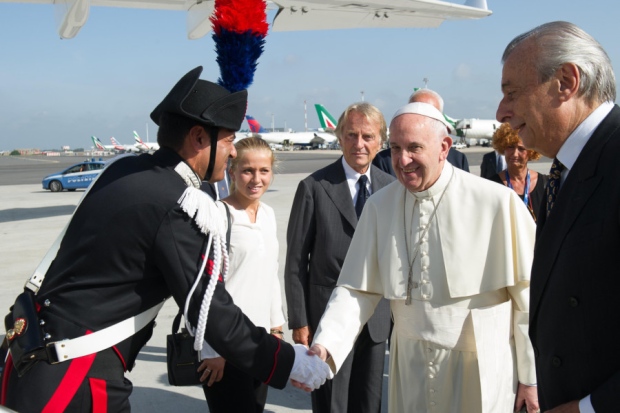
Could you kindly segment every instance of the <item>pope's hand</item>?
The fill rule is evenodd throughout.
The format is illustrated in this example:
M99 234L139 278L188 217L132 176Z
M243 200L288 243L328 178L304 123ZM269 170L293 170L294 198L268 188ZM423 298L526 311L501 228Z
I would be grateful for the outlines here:
M307 391L311 391L319 388L328 379L333 379L333 373L327 364L317 356L309 354L307 347L300 344L293 345L295 353L295 358L292 370L290 376L292 383L295 387L301 388Z

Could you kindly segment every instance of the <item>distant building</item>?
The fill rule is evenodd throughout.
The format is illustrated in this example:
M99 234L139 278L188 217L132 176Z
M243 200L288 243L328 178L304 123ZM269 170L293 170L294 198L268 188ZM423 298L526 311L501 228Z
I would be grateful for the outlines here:
M26 149L18 149L20 148L16 149L20 154L21 155L36 155L41 154L41 150L36 148Z

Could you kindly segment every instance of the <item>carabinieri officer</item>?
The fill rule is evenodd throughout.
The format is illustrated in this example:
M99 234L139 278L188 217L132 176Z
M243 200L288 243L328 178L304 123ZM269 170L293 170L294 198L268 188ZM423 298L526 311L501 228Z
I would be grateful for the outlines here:
M20 412L62 411L73 412L93 411L103 407L112 412L128 412L132 383L124 377L124 371L130 371L139 352L151 336L157 311L163 300L172 296L182 310L187 303L186 315L199 343L203 337L216 351L240 369L274 387L283 388L290 377L312 388L319 387L330 373L327 365L314 356L308 356L303 346L294 347L255 327L233 303L223 284L227 269L224 222L212 200L199 189L203 179L212 182L222 180L228 159L236 156L233 141L245 115L247 91L231 93L219 85L199 79L203 67L197 67L183 77L150 115L159 128L157 138L161 149L153 154L124 157L113 162L105 169L78 206L37 293L28 291L16 303L7 326L10 354L2 379L2 404ZM124 323L141 326L124 338L118 327ZM40 333L42 343L31 342L34 332Z

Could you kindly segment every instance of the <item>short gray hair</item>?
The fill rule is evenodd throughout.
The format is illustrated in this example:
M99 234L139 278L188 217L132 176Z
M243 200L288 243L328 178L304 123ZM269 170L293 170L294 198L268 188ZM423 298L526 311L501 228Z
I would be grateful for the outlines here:
M578 67L581 79L578 95L593 103L614 102L616 98L616 85L614 72L609 57L603 48L593 37L577 26L571 23L562 21L557 21L544 24L518 36L511 41L506 48L502 57L502 64L506 61L515 48L527 39L532 39L538 47L536 66L540 82L547 82L564 63L573 63Z
M409 98L409 103L416 102L424 102L429 103L424 100L419 100L420 96L426 95L430 96L435 99L439 106L437 109L443 113L444 103L443 99L436 91L429 89L426 88L422 89L418 89L411 94Z

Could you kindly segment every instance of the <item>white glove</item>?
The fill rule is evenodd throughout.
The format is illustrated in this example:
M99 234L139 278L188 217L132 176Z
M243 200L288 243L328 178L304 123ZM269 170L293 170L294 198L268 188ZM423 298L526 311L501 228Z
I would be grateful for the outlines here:
M293 367L291 371L290 378L297 381L314 390L318 389L328 379L333 379L333 374L327 363L321 360L318 356L314 355L311 356L307 354L308 348L301 344L294 344L295 357Z

